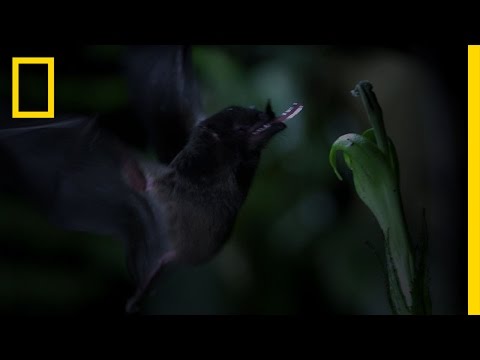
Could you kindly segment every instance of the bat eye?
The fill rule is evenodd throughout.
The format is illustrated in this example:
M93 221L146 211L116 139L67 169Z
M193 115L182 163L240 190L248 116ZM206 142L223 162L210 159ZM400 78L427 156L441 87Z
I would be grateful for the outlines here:
M237 128L236 130L235 128L235 133L239 134L240 135L244 135L246 133L246 129L244 128Z

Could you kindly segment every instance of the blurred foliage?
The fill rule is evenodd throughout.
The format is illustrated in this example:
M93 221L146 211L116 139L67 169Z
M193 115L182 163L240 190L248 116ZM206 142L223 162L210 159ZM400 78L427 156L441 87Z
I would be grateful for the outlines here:
M211 314L252 313L273 314L352 313L375 314L389 313L380 264L366 242L377 244L383 239L374 218L354 195L350 177L346 183L338 182L329 167L328 155L331 142L342 134L364 128L360 107L351 101L348 91L359 79L370 78L382 92L385 112L397 112L394 103L395 93L387 82L397 80L396 90L419 85L419 71L425 72L423 87L431 78L414 56L382 48L351 49L328 46L246 46L194 46L194 61L201 87L206 116L231 105L264 107L270 97L275 112L280 113L297 100L305 105L303 113L288 123L288 130L275 138L265 151L249 196L240 214L231 239L217 257L208 264L194 268L177 266L168 269L159 279L152 295L148 298L145 314ZM122 313L126 298L132 291L126 274L122 246L113 239L59 230L49 224L46 218L27 205L3 194L0 199L0 313L95 312ZM65 55L56 57L56 112L76 112L92 114L117 110L128 102L128 91L120 70L121 46L89 46L67 51ZM436 293L441 313L458 312L455 299L449 298L448 278ZM406 173L425 166L427 152L414 165L399 146L399 157L405 156ZM0 105L8 105L9 87L0 83ZM407 183L407 193L411 198L426 190ZM409 121L421 123L423 110L415 107ZM436 97L416 99L421 103L436 106ZM399 145L408 143L408 139L392 129ZM34 104L36 87L32 85L29 94ZM135 127L134 118L125 126Z

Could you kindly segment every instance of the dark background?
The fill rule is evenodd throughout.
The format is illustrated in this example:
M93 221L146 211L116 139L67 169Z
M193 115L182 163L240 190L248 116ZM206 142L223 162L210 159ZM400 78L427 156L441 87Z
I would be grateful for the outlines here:
M348 132L361 132L369 126L359 100L351 97L349 92L359 80L371 80L384 111L386 127L397 147L401 169L402 190L412 235L419 237L422 207L426 208L430 234L429 261L433 308L435 314L466 313L467 255L466 212L467 46L438 47L412 46L385 47L377 46L356 46L212 45L194 47L194 61L201 87L205 112L209 115L232 104L262 107L270 97L277 113L285 110L292 102L299 101L305 105L303 113L289 123L289 129L276 138L266 150L249 196L240 214L231 239L220 254L208 264L195 268L173 267L163 274L145 308L145 314L310 314L315 313L366 314L390 313L380 264L367 242L380 249L383 238L375 219L355 194L350 175L345 182L338 181L328 163L329 148L337 137ZM125 301L132 291L125 268L122 245L114 239L64 231L51 226L44 216L9 194L0 194L0 314L122 313ZM0 48L0 110L2 127L28 120L7 118L11 107L11 56L55 56L55 113L101 114L103 124L132 145L141 146L145 138L129 114L129 90L121 71L122 46L28 46ZM33 110L45 103L46 73L29 71L21 77L21 104Z

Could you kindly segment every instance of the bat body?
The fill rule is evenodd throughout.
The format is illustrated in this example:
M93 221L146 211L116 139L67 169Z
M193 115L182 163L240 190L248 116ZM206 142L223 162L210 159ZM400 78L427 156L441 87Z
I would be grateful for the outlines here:
M84 117L57 119L47 125L0 130L0 165L2 169L1 186L8 191L16 193L33 203L57 225L67 229L110 235L123 240L126 250L128 267L136 286L136 291L127 304L127 312L133 312L161 269L170 262L182 262L195 265L207 261L219 251L231 233L237 215L247 195L259 161L262 149L275 134L285 129L286 113L277 118L268 104L266 112L238 107L231 107L199 122L191 82L184 47L179 50L168 48L135 50L132 58L142 58L152 51L160 57L159 63L154 61L149 71L161 72L165 66L174 68L174 84L164 106L151 102L151 89L166 93L164 79L147 86L138 101L147 107L139 115L143 124L153 132L150 138L160 161L149 160L106 129L99 127L95 119ZM167 123L165 133L179 137L167 141L162 131L162 124ZM152 81L146 73L136 77L148 82ZM132 65L131 74L140 71Z

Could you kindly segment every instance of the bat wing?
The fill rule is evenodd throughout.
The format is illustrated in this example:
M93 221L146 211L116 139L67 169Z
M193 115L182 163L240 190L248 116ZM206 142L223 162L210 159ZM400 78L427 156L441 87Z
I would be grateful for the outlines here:
M62 120L57 119L52 124L0 130L0 166L2 174L0 182L2 191L14 192L31 202L47 215L54 224L66 229L113 236L124 241L127 255L127 265L137 287L135 302L140 300L159 268L159 261L171 250L166 235L163 205L145 191L132 183L132 176L144 180L145 174L137 157L112 136L96 126L94 119L78 117ZM171 260L171 252L167 258Z
M200 117L200 98L193 71L191 47L182 45L151 45L147 46L129 46L125 53L124 62L133 103L137 114L148 134L150 144L155 150L159 160L167 165L185 145L191 129Z

